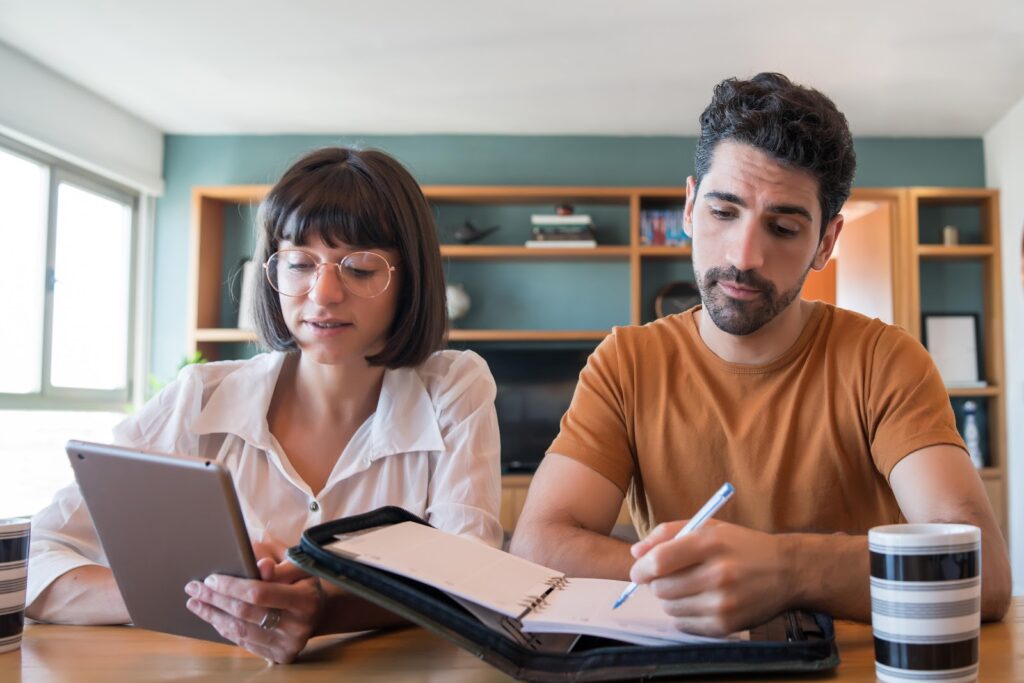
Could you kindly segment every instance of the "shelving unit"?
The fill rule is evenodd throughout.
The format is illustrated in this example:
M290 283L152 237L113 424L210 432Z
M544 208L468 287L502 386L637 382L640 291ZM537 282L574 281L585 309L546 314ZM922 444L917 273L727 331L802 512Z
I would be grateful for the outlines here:
M649 300L656 289L669 280L692 278L690 247L640 245L640 210L684 204L683 188L645 187L424 186L424 193L439 216L448 215L447 224L471 212L509 211L502 219L508 228L481 244L442 244L442 255L448 268L488 268L488 276L502 268L529 264L534 272L549 268L617 268L611 276L588 279L583 294L595 297L593 280L609 280L611 289L628 288L628 296L608 303L607 324L565 326L564 314L554 318L563 326L509 327L508 322L467 328L452 327L448 338L455 342L510 343L576 343L601 341L615 324L641 324L653 318ZM976 280L983 342L985 387L948 389L955 407L970 398L984 404L990 465L980 472L1000 524L1006 530L1006 436L997 192L981 189L941 188L855 189L851 200L887 200L891 207L895 320L921 340L921 312L932 306L931 284L926 284L922 308L922 277L929 278L933 263L971 269L965 279ZM232 263L225 251L229 218L257 204L270 189L265 185L193 188L188 325L188 347L212 358L228 357L257 338L253 332L232 327L231 312L222 310L222 292ZM600 246L593 248L529 248L521 245L527 239L529 210L549 211L563 202L605 213L615 230L599 235ZM505 479L502 520L510 531L522 507L529 476L511 475ZM944 246L936 236L946 215L961 221L973 215L975 224L964 228L959 246Z
M988 465L979 471L1002 530L1007 532L1005 398L1004 381L1002 295L1001 287L998 191L986 189L940 188L908 188L906 202L908 218L904 237L910 248L906 261L907 278L904 285L910 295L911 311L905 326L921 341L922 337L922 315L928 313L974 313L978 315L981 338L977 340L982 359L980 376L987 384L983 387L949 387L948 392L958 418L965 400L973 400L983 407L982 443ZM958 228L959 244L949 245L942 244L941 229L950 224Z

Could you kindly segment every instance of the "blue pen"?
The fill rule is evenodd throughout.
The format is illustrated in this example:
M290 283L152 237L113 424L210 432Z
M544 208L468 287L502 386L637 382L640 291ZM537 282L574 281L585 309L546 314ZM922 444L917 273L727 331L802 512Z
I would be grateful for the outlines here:
M718 509L734 494L734 488L728 481L717 491L673 538L677 539L698 529L719 510ZM619 608L638 588L638 584L631 582L614 603L613 609Z

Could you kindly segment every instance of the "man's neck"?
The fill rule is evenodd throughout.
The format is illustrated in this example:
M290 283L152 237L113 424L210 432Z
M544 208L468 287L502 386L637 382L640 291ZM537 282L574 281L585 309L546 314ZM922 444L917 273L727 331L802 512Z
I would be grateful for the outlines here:
M748 335L739 336L730 334L718 328L703 308L696 312L699 333L704 343L713 353L726 362L749 365L761 365L771 362L785 353L797 340L814 310L814 304L798 298L781 313L760 329Z

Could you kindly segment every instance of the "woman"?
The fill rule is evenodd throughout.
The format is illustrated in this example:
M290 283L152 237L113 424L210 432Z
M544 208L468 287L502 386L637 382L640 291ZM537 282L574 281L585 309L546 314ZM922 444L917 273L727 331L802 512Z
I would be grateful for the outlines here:
M483 360L473 352L441 351L446 327L443 274L432 213L416 182L398 162L381 152L329 147L306 155L288 170L261 204L258 254L266 273L257 292L255 317L262 342L273 351L249 359L187 366L175 382L114 430L116 444L214 459L231 471L257 556L262 581L216 576L184 586L188 608L234 642L274 662L290 662L313 634L371 628L394 622L394 616L307 575L285 561L282 553L311 524L395 504L422 516L438 528L498 546L502 533L497 517L500 503L499 440L494 406L495 384ZM78 490L73 484L34 518L27 616L62 623L125 623L128 616Z

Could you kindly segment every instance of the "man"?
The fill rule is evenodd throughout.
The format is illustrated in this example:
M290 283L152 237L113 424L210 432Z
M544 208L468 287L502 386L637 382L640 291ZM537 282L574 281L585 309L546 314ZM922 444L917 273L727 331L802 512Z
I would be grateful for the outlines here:
M748 81L723 80L702 116L695 177L688 178L685 222L703 306L641 327L616 328L589 359L559 433L535 476L510 550L571 575L627 579L647 584L682 630L717 636L757 624L788 608L803 607L864 621L870 620L868 528L900 522L964 522L981 527L983 540L982 616L999 620L1009 606L1010 576L1006 548L982 485L959 436L944 385L925 349L899 328L799 296L807 271L825 267L844 224L840 211L849 194L856 162L846 119L828 98L776 74L761 74ZM725 480L736 486L732 500L701 531L672 540L681 526ZM608 535L627 494L634 521L644 540L632 547Z

